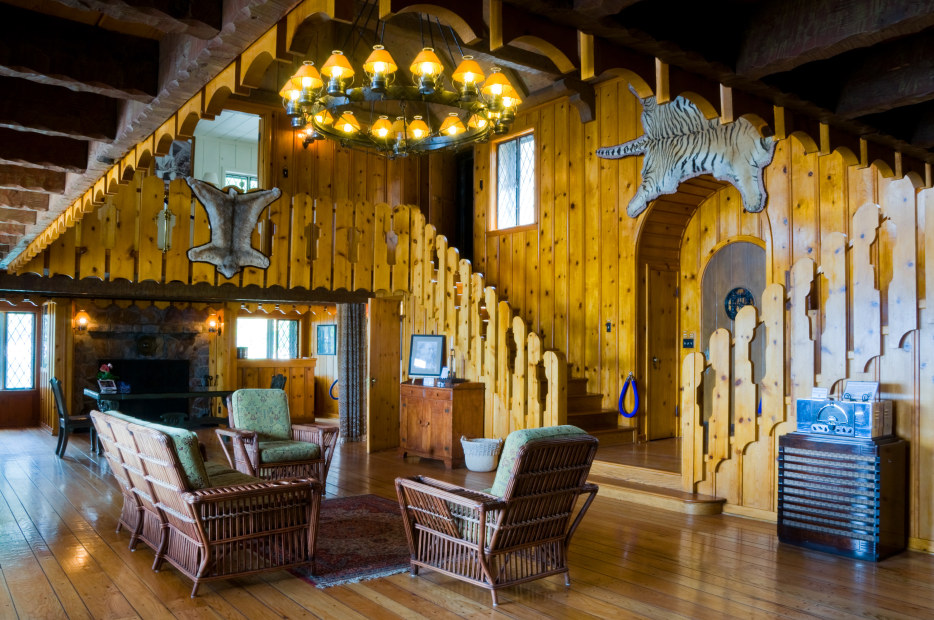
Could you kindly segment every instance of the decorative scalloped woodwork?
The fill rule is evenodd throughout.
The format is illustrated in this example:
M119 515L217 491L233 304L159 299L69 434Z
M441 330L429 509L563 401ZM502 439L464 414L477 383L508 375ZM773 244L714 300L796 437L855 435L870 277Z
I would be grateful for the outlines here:
M528 392L527 375L527 363L526 347L528 334L525 322L520 316L514 316L512 322L512 335L515 345L516 351L512 376L511 412L510 417L511 421L510 426L511 430L527 427L528 422L526 412Z
M419 230L423 225L424 217L417 208L406 205L398 205L393 209L392 226L397 239L395 258L395 262L392 273L392 292L397 293L410 292L410 262L415 252L414 248L410 247L411 231ZM423 219L417 221L415 217L417 215ZM419 221L423 222L421 227Z
M790 331L790 364L791 398L792 404L799 398L809 398L814 385L815 345L812 335L812 327L807 298L811 292L815 273L815 265L812 259L806 257L794 262L791 273L791 286L789 291L790 307L789 311Z
M331 277L333 249L333 214L334 204L329 197L322 197L314 200L314 220L316 240L315 260L312 277L312 288L320 288L331 289L332 282Z
M819 386L832 388L835 382L846 377L847 314L846 309L847 298L846 275L846 235L838 232L823 235L821 241L821 257L822 329L820 343L820 370L816 382Z
M495 385L497 365L497 346L500 342L497 317L498 299L496 289L488 286L484 290L484 300L488 316L485 344L483 355L483 377L487 388L485 392L485 435L489 437L496 437L493 421L495 396Z
M467 379L474 381L479 381L483 375L484 345L484 332L483 323L480 312L480 307L483 302L485 280L483 274L473 273L470 277L470 300L469 309L472 328L470 336L470 356L467 365Z
M714 472L720 462L730 457L730 422L731 378L731 363L730 354L731 336L729 331L723 328L719 328L711 335L709 344L710 364L713 368L715 377L713 386L712 411L708 423L708 447L707 451L709 471Z
M853 217L851 232L851 272L852 302L851 311L853 319L853 350L851 354L850 378L857 378L865 373L869 360L881 354L881 318L880 293L876 286L875 268L871 258L871 246L876 238L876 233L879 226L879 207L871 202L859 208Z
M918 195L919 206L923 211L923 259L925 268L924 285L924 297L927 310L924 314L925 322L934 323L934 189L925 189Z
M785 293L783 285L772 283L767 286L762 295L762 320L765 326L766 345L765 350L765 374L760 384L761 415L759 419L760 427L760 438L769 436L776 425L784 421L785 417L784 387L785 367L784 347L785 343Z
M701 414L702 399L698 399L698 392L707 363L703 354L698 351L686 355L682 362L681 375L682 449L681 467L682 489L688 492L694 492L694 484L705 478L704 457L704 435Z
M554 426L567 424L567 358L563 352L550 350L544 353L543 357L546 377L550 388L547 393L543 426Z
M918 323L916 259L917 254L915 188L910 178L905 177L896 181L883 181L880 193L884 217L890 219L895 228L894 245L891 252L892 276L887 288L887 347L898 348L905 334L917 328Z
M757 440L757 402L756 398L757 386L753 379L753 368L750 356L750 348L758 322L757 311L753 305L747 305L740 309L734 321L734 333L733 362L734 374L733 382L734 390L734 428L733 451L740 456L749 444Z
M387 203L377 203L374 208L373 267L373 291L379 293L391 293L391 277L392 267L395 263L398 239L392 229L392 209ZM392 233L393 240L391 250L389 233Z
M541 373L543 369L542 344L540 336L535 331L528 334L525 346L527 350L527 368L526 372L527 382L527 399L526 428L538 428L544 426L544 407L540 398L541 392Z
M458 322L456 296L456 283L460 260L458 248L448 247L446 250L446 262L443 283L445 288L443 301L444 305L445 317L443 326L444 332L448 337L449 346L454 347L458 341L457 336L457 324Z
M495 380L493 384L494 396L494 437L504 437L513 430L510 417L511 389L509 362L509 343L513 312L507 301L500 301L496 309L497 315L497 342L501 345L495 350L496 360Z
M457 327L456 336L456 346L458 351L467 354L471 353L471 331L472 289L470 280L471 270L470 260L465 259L458 259L458 276L460 292L460 297L456 302L456 323ZM470 373L465 360L463 366L465 375Z

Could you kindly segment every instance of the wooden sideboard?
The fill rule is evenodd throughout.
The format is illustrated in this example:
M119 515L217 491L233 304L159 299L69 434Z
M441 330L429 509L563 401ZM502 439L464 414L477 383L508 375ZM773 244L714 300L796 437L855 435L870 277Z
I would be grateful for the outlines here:
M314 383L316 358L301 358L299 359L237 359L237 388L269 388L272 377L276 374L283 374L287 379L284 389L289 397L289 409L293 422L313 422L315 418L315 390Z
M400 454L442 460L448 469L464 466L464 456L460 436L483 437L484 427L484 385L480 383L459 383L449 387L429 387L410 381L402 384L400 390Z

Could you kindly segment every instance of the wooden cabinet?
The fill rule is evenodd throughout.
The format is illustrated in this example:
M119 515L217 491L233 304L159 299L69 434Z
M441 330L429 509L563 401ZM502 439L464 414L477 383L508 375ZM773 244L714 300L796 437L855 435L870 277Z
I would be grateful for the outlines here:
M400 452L403 456L410 455L442 460L448 469L464 466L464 457L460 437L483 437L484 384L480 383L460 383L450 387L430 387L406 381L400 388Z
M276 374L283 374L286 378L285 390L288 395L290 415L293 423L306 423L315 421L315 391L314 386L316 358L301 358L297 359L237 359L237 388L269 388L272 377Z

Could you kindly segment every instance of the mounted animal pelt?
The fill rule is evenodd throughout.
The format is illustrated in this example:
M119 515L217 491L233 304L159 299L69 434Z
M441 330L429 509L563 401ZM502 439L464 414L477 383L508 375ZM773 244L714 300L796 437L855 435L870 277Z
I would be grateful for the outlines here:
M745 209L750 212L760 212L766 205L767 197L763 180L763 168L773 160L775 141L770 137L763 138L748 120L741 118L729 124L721 124L719 119L707 119L691 101L679 96L667 104L659 105L653 96L641 100L643 106L642 121L645 134L633 140L616 146L599 148L596 152L597 156L606 159L618 159L635 155L645 155L642 171L642 183L628 205L627 212L630 217L636 217L645 210L650 202L662 195L675 193L681 182L705 174L709 174L736 187L740 192Z
M193 262L206 262L214 265L223 276L230 278L246 265L264 269L269 267L269 259L251 246L252 232L262 211L281 196L281 191L277 188L241 194L235 187L229 187L226 192L209 183L190 177L185 178L195 197L201 202L207 212L212 236L208 243L188 250L188 259Z

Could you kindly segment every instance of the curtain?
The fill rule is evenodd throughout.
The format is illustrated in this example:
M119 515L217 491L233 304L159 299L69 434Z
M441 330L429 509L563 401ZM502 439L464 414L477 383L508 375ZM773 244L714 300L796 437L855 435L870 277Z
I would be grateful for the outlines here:
M366 393L365 378L367 353L366 304L353 303L338 305L338 364L339 396L338 407L341 438L341 442L351 442L364 440L366 436Z

